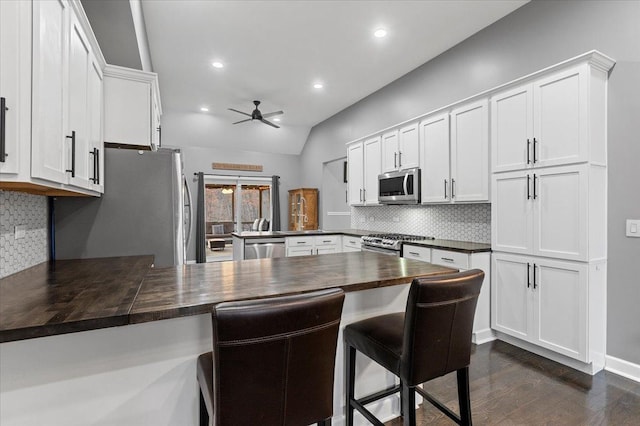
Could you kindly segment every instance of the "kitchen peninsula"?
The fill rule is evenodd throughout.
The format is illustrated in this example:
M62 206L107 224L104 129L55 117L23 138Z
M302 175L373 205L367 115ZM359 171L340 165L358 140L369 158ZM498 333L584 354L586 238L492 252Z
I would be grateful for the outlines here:
M85 418L93 424L197 424L197 386L195 382L195 357L211 349L210 307L219 302L300 293L323 288L341 287L347 292L342 320L346 324L365 317L403 310L409 283L414 277L452 272L450 268L412 260L364 252L327 255L190 265L153 269L149 257L90 259L43 264L0 280L0 347L0 386L2 405L0 424L19 424L74 424ZM339 344L336 360L334 415L342 417L342 348ZM362 364L368 388L385 386L391 379L373 365ZM382 417L393 417L398 401L389 400L377 407Z

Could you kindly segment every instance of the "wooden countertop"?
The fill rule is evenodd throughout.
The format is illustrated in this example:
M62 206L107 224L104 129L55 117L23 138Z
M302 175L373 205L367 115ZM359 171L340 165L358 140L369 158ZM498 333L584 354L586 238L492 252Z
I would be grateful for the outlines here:
M367 252L354 252L311 256L186 265L166 268L151 268L152 256L143 256L59 261L42 264L0 280L0 342L4 342L193 315L210 312L213 305L220 302L301 293L325 288L340 287L348 292L407 283L419 276L442 274L455 271L449 268L407 259Z

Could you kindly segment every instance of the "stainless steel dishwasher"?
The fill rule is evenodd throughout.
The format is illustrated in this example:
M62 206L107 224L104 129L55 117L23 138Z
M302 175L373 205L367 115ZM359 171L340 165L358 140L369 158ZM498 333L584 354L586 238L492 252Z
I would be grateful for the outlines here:
M260 238L256 239L245 239L244 259L253 259L270 258L285 257L286 253L285 246L285 238Z

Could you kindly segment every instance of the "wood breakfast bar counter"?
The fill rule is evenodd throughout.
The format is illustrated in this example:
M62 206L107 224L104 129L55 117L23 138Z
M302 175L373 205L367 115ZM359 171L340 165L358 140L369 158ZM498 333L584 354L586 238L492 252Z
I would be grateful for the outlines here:
M220 302L301 293L319 289L341 287L346 293L342 324L384 313L404 310L409 282L415 277L449 273L452 269L417 261L367 252L355 252L324 255L187 265L165 268L151 268L151 258L146 256L68 261L40 265L0 280L0 381L0 424L49 424L113 424L196 425L198 416L195 358L201 353L211 350L211 307ZM357 364L365 392L386 386L393 379L378 371L376 366L363 360ZM334 402L334 421L342 421L342 339L340 334L336 363ZM397 401L384 400L377 409L381 418L397 416Z

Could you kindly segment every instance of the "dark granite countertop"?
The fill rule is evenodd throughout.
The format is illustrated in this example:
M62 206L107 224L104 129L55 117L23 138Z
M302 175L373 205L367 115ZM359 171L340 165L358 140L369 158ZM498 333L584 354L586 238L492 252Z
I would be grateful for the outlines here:
M428 263L367 252L355 252L311 256L186 265L164 268L151 268L153 256L140 256L46 262L0 280L0 342L5 342L173 318L210 312L213 305L220 302L300 293L339 286L348 292L407 283L419 276L443 274L454 270Z
M424 246L432 248L468 253L489 252L491 251L491 245L484 243L470 242L451 240L436 239L434 240L429 240L413 241L402 244L405 245Z

